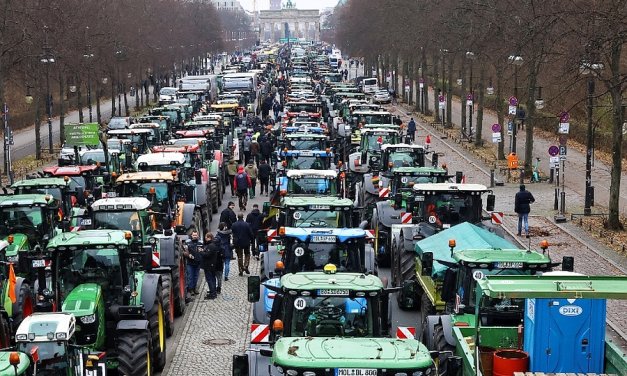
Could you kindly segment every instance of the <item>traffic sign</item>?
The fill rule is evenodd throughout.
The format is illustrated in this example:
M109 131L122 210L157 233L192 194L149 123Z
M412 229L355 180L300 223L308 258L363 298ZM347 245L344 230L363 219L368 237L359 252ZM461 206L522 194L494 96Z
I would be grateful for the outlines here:
M558 132L560 134L568 134L569 132L569 123L567 122L561 122L559 123Z
M569 138L565 135L560 135L559 138L559 144L562 145L566 145L567 143L567 139Z
M473 99L473 95L469 93L468 95L467 93L467 99L468 101L472 101Z
M508 135L512 135L513 131L513 123L510 119L510 121L508 121L508 127L507 131Z
M439 95L438 98L439 102L445 102L445 98L444 95Z
M496 132L492 133L492 141L493 143L497 143L501 142L501 133L499 132Z
M566 156L567 154L567 149L566 145L560 145L559 148L559 155L562 156Z
M549 155L554 156L558 155L559 151L559 147L554 145L553 145L549 147L548 151Z
M513 115L515 116L517 112L517 109L515 105L510 105L508 108L508 115Z
M518 104L518 99L514 96L513 96L509 98L509 102L510 106L517 106Z
M493 132L500 132L501 130L501 125L497 123L493 124L491 128Z
M567 123L569 121L570 117L569 113L566 111L562 111L559 115L560 119L560 123Z

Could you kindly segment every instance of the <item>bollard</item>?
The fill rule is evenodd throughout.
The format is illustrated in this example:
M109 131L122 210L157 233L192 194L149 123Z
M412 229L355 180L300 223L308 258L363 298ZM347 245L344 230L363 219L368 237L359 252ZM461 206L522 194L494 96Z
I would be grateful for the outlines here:
M490 188L493 188L495 185L495 171L496 170L492 169L490 171Z
M555 188L554 205L554 210L558 210L558 188Z
M560 203L560 211L563 215L565 212L565 192L561 192Z
M555 173L555 169L552 167L550 170L549 183L552 184L553 184L554 180Z

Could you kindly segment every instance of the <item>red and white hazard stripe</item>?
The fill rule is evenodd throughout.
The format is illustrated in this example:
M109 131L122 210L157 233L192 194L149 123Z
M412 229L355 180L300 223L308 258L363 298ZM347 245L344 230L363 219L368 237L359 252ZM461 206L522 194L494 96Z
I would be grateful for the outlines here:
M157 251L153 251L152 253L152 257L151 264L153 268L158 267L160 267L160 253Z
M492 212L491 215L491 222L494 224L499 225L503 223L503 219L504 215L503 212Z
M400 217L401 215L401 223L404 224L411 224L412 220L412 213L410 212L401 212Z
M375 239L376 233L377 232L373 229L368 229L370 230L366 230L366 237L368 240Z
M269 325L261 324L251 324L251 343L260 343L269 342L270 329Z
M407 327L399 326L398 328L397 326L396 337L398 339L415 339L416 329L415 327Z
M380 188L379 191L379 198L385 198L389 197L390 193L390 189L388 188Z
M267 241L269 242L273 241L277 234L278 233L276 229L272 229L267 231Z

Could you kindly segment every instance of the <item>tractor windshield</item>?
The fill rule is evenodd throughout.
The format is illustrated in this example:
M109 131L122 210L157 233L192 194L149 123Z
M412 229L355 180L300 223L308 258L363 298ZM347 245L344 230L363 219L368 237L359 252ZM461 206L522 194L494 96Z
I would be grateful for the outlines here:
M105 156L104 151L100 150L96 150L94 151L87 151L82 154L81 159L81 165L94 165L98 162L99 162L104 165L105 163Z
M295 194L322 195L328 195L333 196L337 195L337 190L336 183L334 180L323 177L300 177L298 178L290 178L288 181L288 185L287 189L288 193Z
M0 209L0 234L4 236L16 232L36 232L43 233L42 222L43 215L41 207L4 207Z
M361 122L365 124L392 124L392 115L390 114L370 114L366 115L364 114L360 114L359 117L359 122Z
M481 215L481 195L474 192L455 192L451 193L439 193L435 195L429 195L423 196L419 194L416 201L420 202L423 210L424 216L430 223L438 225L448 225L452 226L464 222L476 223L480 221ZM424 201L420 200L424 197Z
M147 182L149 183L133 184L122 184L122 197L146 197L150 192L151 188L154 188L155 194L155 199L160 202L168 199L168 183L157 183Z
M396 189L406 190L407 189L412 189L414 184L431 183L436 183L439 181L438 176L410 175L406 175L404 176L395 176L395 185Z
M291 312L290 316L291 328L291 337L304 337L308 336L319 337L333 337L337 336L348 337L373 337L373 314L371 309L374 305L370 298L363 297L359 298L351 298L347 296L324 296L334 294L348 294L348 290L318 290L310 292L317 296L289 296L286 305Z
M362 150L373 151L381 151L381 146L384 144L393 144L398 143L397 133L387 133L383 134L369 134L364 137L365 146Z
M95 283L101 286L103 291L121 291L123 286L121 265L118 250L113 248L93 249L87 249L82 248L73 250L60 252L57 260L59 263L57 278L64 296L67 296L73 289L82 284L89 283Z
M347 211L311 210L303 210L301 211L292 211L287 221L287 226L292 227L300 227L305 228L312 227L335 228L348 227L349 220Z
M420 167L424 166L424 154L420 153L406 152L392 152L388 158L394 168L401 167Z
M69 367L66 347L66 343L61 341L52 341L48 342L17 342L17 350L25 353L30 354L32 350L36 348L39 356L37 367L38 375L41 371L44 374L46 373L42 371L55 370L59 373L54 374L65 374L65 370ZM33 328L37 337L45 337L50 332L54 333L56 328L56 323L51 323L54 325L50 327L44 327L45 330L37 332L37 328Z
M45 195L47 194L51 195L55 199L59 201L62 201L62 192L60 188L51 188L33 187L30 187L26 188L20 188L19 191L21 193L37 194L41 194Z
M325 265L334 264L339 272L362 272L359 253L359 245L342 243L321 243L318 242L306 244L296 243L290 246L290 252L286 252L286 259L289 271L293 273L307 271L322 271ZM335 236L318 236L327 241L334 241ZM318 237L314 235L313 240Z
M288 164L287 169L294 169L299 170L303 169L326 170L330 168L330 164L328 162L328 158L322 158L318 156L302 156L302 155L297 158L295 157L290 157L288 160Z
M130 230L134 232L141 231L141 224L139 214L135 211L99 211L94 213L93 223L94 229L103 229Z
M289 148L292 150L325 150L325 145L323 139L290 139L289 144Z

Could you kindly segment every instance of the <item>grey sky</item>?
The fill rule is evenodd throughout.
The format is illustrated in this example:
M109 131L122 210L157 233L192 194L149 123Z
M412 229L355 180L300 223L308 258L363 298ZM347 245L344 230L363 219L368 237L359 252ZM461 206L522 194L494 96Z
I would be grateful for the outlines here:
M338 0L292 0L293 4L295 1L297 9L321 9L329 7L333 7L337 4ZM256 4L257 10L269 9L269 0L256 0L257 6ZM239 0L243 8L249 11L253 11L253 0ZM287 0L282 0L283 4Z

